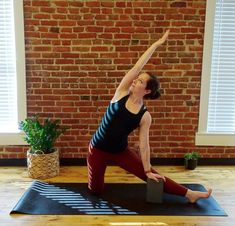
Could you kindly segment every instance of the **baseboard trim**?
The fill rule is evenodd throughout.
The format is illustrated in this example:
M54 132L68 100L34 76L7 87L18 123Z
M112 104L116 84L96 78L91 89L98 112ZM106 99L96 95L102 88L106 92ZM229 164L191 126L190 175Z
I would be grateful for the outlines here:
M199 167L201 165L235 165L235 158L200 158L198 163ZM152 158L151 160L151 164L154 165L183 165L184 163L184 159L182 158ZM60 165L63 166L86 166L86 159L84 158L62 158L64 159L60 159ZM27 160L28 159L25 158L21 159L0 159L0 166L26 166L27 164Z

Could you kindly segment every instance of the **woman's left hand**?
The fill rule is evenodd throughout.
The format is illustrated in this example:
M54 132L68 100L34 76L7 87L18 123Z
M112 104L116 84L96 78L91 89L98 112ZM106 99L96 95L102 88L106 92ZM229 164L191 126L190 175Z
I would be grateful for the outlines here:
M161 38L157 41L156 42L157 45L161 45L165 42L169 35L170 31L169 29L168 29Z

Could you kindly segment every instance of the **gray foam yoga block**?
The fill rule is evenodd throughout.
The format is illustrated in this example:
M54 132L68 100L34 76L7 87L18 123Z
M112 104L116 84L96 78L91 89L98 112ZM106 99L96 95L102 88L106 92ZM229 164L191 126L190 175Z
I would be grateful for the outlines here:
M163 180L159 180L159 182L156 181L152 179L148 178L147 181L147 189L146 200L147 202L156 203L162 203L163 191Z

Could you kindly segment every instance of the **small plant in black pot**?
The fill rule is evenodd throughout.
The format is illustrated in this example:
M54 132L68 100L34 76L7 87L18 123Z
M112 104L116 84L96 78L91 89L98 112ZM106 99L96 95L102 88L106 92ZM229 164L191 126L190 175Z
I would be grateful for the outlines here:
M184 156L184 164L186 169L194 170L197 167L198 163L198 159L200 158L200 154L197 152L189 152L191 153L186 153Z

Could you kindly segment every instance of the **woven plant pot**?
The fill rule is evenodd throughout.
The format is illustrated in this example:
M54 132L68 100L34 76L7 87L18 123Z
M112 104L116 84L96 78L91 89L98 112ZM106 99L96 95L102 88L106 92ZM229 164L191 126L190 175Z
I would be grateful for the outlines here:
M54 151L53 153L45 154L32 154L28 149L27 154L27 158L28 174L31 178L38 179L45 179L54 177L58 175L59 173L59 154L58 150Z

